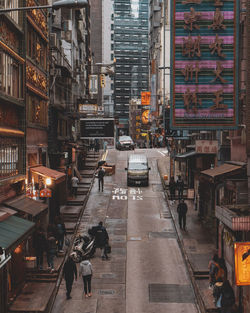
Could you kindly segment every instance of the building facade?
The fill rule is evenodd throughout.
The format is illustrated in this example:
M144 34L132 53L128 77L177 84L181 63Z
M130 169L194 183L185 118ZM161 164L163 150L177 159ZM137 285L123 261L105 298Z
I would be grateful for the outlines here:
M148 0L138 0L132 1L128 0L124 1L118 0L114 0L114 41L113 48L116 61L114 88L115 115L119 121L117 126L120 134L124 133L128 134L129 128L128 120L129 116L129 104L131 98L139 99L142 91L148 91L148 23L149 5Z

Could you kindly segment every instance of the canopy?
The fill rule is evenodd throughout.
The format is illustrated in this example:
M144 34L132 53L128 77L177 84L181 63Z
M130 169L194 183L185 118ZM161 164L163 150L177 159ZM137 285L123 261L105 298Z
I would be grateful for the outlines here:
M5 249L7 254L11 252L13 250L25 239L32 233L34 226L35 228L35 223L29 221L15 216L11 216L6 219L0 222L0 247L6 248Z

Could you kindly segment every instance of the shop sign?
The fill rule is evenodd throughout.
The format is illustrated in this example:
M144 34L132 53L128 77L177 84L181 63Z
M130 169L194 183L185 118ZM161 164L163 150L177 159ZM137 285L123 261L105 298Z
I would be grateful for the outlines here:
M79 111L80 113L84 113L88 114L93 113L93 114L97 112L98 107L97 104L79 104Z
M195 143L195 149L196 153L205 154L217 154L218 150L218 141L214 140L196 140Z
M250 285L250 242L239 242L234 244L235 262L235 271L236 285L241 286L243 286Z
M236 128L238 119L239 67L239 14L240 0L208 0L204 1L198 0L180 0L178 1L172 1L171 16L171 95L172 102L171 109L171 128L176 129L225 129Z
M150 105L151 92L141 92L141 105Z

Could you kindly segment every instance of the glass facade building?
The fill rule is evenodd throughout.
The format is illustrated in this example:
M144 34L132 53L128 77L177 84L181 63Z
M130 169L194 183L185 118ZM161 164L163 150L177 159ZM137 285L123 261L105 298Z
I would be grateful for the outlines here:
M116 64L114 84L114 92L115 114L119 119L120 128L128 128L129 108L130 99L136 98L140 98L141 92L148 90L148 64L149 60L148 55L148 26L149 22L148 18L149 12L149 0L114 0L114 41L113 45L114 55L116 59Z

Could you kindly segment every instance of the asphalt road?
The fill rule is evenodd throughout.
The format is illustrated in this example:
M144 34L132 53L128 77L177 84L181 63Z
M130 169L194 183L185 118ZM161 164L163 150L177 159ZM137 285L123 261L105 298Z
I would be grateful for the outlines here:
M97 249L96 256L91 260L94 270L92 282L93 290L93 296L87 299L83 298L83 284L80 278L73 284L72 300L66 300L65 291L65 282L62 281L52 312L57 313L164 313L168 312L175 313L198 313L193 292L186 267L178 243L174 225L165 202L157 167L157 159L163 157L164 153L163 149L142 149L133 151L120 151L110 150L107 157L108 163L116 163L116 174L105 178L104 193L98 191L97 181L95 182L80 225L80 233L86 232L88 228L103 220L110 236L110 241L112 248L111 259L103 262L100 257L100 251ZM148 156L151 169L149 187L127 187L125 169L128 155L132 153L143 153Z

